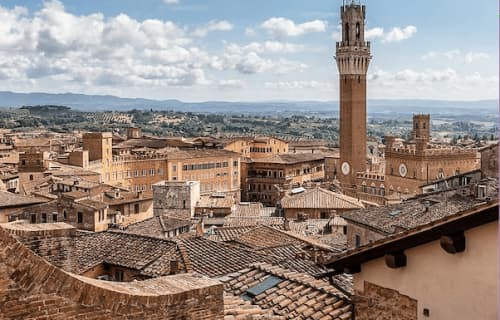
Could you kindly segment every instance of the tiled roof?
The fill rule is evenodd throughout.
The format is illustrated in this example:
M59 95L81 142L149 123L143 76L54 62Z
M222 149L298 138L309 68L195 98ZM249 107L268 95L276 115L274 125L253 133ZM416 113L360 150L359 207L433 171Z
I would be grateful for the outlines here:
M35 204L44 203L48 200L41 198L28 197L19 195L8 192L0 191L0 208L12 207L32 205Z
M233 227L254 226L263 225L276 227L283 228L284 218L280 217L268 217L262 216L258 217L252 216L247 217L241 216L235 216L231 215L227 216L224 225L226 227Z
M296 238L291 236L284 232L279 231L271 227L263 226L259 226L239 235L235 240L236 241L254 249L261 249L274 247L287 245L291 244L300 245L304 243Z
M286 164L293 164L311 161L323 160L328 154L316 153L297 153L295 154L291 153L286 154L279 154L269 157L252 159L252 162L257 163L265 163Z
M299 194L293 195L287 195L280 201L283 208L287 209L291 208L298 209L354 209L364 208L363 204L356 199L351 197L320 188L314 188Z
M98 210L104 209L108 207L108 205L102 202L87 199L79 201L78 201L75 203L80 204L93 209Z
M288 318L285 316L275 316L271 310L263 309L257 305L254 305L240 297L229 294L224 294L224 320L235 320L239 319L250 320L285 320Z
M180 255L176 250L177 246L175 242L140 236L111 232L91 233L73 237L48 238L29 241L24 243L36 253L55 265L73 273L79 274L101 263L107 263L137 270L142 274L148 276L160 276L169 274L170 263L164 263L174 258L181 261Z
M377 230L383 234L391 234L399 232L403 230L408 230L427 223L431 222L467 209L472 208L485 201L469 196L463 196L452 190L429 195L421 196L417 198L411 199L397 205L375 208L370 208L343 213L343 217L349 222L353 222L365 225Z
M236 296L241 296L262 308L272 310L274 314L286 317L290 319L320 319L341 320L353 319L352 306L345 294L324 280L317 280L310 276L267 264L257 264L249 268L224 279L226 291Z
M233 206L235 202L234 198L230 197L220 197L202 196L196 205L196 207L205 208L229 208L229 209Z
M241 234L254 228L254 226L242 226L240 227L225 227L215 228L213 229L214 234L209 235L207 238L211 240L224 242L231 241L235 239Z
M247 267L252 263L265 262L269 260L267 256L247 249L233 247L227 244L221 243L198 237L179 241L185 247L194 271L212 277L220 276L238 271Z
M168 159L185 159L187 160L195 158L211 158L226 157L239 158L240 156L239 154L231 151L218 149L196 149L194 150L182 150L172 151L165 153Z
M171 218L164 216L157 216L150 218L143 221L128 225L125 229L119 231L126 233L158 238L165 238L165 232L166 232L180 228L184 226L191 226L191 221L186 220Z

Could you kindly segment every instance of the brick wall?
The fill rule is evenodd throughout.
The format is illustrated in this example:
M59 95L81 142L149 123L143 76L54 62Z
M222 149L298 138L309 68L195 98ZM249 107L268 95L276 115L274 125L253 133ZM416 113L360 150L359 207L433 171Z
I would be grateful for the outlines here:
M100 281L70 274L50 264L35 254L9 235L4 229L0 228L0 319L24 319L28 320L43 319L59 320L76 319L190 319L198 320L223 319L223 286L219 282L205 278L200 278L185 274L129 283L119 283Z
M353 300L355 307L355 316L356 320L394 319L403 320L417 320L417 301L394 290L378 286L369 282L365 281L363 292L357 292Z

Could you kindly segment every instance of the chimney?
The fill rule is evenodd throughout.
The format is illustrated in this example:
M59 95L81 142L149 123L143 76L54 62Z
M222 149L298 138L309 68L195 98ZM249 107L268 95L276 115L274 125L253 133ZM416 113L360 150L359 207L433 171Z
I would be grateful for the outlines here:
M200 221L197 223L196 228L196 236L199 237L203 237L204 233L204 220L206 216L207 215L203 215Z
M179 265L177 260L176 259L172 259L171 261L170 259L170 268L169 275L175 275L177 272L179 268Z
M290 225L290 221L286 218L285 217L284 224L284 229L285 231L289 231L291 230Z

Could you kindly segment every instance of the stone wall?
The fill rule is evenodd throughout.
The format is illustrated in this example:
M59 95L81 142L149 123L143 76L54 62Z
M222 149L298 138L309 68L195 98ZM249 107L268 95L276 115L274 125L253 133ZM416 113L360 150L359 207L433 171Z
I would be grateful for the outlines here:
M362 246L372 242L374 242L385 237L385 236L381 234L371 230L366 227L363 227L353 223L350 221L346 221L348 222L347 229L347 243L348 249L356 248L356 235L358 235L361 241L360 245Z
M214 280L185 274L129 283L119 283L96 280L70 274L48 263L9 235L4 229L0 228L0 319L23 319L27 320L42 319L60 320L87 319L190 319L196 320L223 319L223 285Z
M417 320L417 300L401 294L397 291L390 289L381 287L366 281L365 280L363 292L356 292L356 296L353 297L353 301L355 306L355 319L358 320L392 319L405 320Z

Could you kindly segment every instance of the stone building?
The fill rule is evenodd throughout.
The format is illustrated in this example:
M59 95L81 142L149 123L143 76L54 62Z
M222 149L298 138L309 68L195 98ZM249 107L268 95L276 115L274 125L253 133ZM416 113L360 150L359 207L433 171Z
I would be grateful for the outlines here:
M293 188L302 186L305 183L310 182L323 181L325 176L324 165L325 167L325 154L282 154L267 158L254 159L245 161L242 168L241 191L243 201L261 202L268 206L275 206L280 199L282 192Z
M34 205L42 204L48 201L44 198L34 197L26 197L4 191L0 191L0 223L4 223L9 221L9 215L22 209Z
M182 181L164 181L153 185L154 216L164 216L181 219L189 220L194 217L196 204L200 199L200 183L197 181L190 181L186 182Z
M498 164L499 153L498 152L498 143L481 148L479 151L481 155L481 170L483 174L489 177L493 177L498 178L499 169Z
M431 319L497 319L498 313L498 199L466 208L427 222L373 242L336 257L324 264L332 270L331 275L340 272L348 272L353 274L355 315L356 319L399 319L406 320Z

